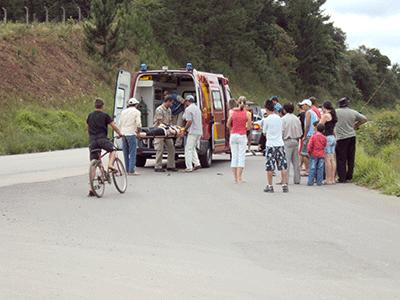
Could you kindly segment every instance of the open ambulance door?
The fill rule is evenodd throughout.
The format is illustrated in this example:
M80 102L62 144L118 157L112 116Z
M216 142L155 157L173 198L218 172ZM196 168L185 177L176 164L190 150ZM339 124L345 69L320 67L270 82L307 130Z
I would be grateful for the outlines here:
M223 99L222 91L221 91L220 87L216 87L211 89L211 96L213 104L212 106L213 118L213 128L212 132L213 150L216 153L221 153L225 151L226 137L226 115L224 110L225 106Z
M120 124L120 117L122 110L126 108L129 99L131 94L131 82L132 76L130 72L122 70L120 70L117 75L115 95L114 100L114 105L113 118L118 127ZM118 149L122 149L122 139L116 139L115 144ZM113 132L113 137L115 136L115 132Z

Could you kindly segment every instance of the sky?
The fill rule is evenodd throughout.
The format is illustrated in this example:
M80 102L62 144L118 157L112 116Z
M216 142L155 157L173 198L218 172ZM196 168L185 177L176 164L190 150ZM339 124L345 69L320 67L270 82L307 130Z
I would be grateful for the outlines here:
M378 48L382 54L386 55L391 59L392 63L400 63L400 0L328 0L323 7L326 14L330 15L333 22L346 33L347 39L347 43L350 49L356 48L361 45L365 45L371 48Z

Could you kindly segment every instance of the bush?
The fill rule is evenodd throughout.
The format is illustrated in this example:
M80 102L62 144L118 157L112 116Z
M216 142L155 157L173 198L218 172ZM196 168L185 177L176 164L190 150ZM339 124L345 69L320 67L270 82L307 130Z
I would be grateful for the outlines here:
M388 145L395 143L400 143L400 109L398 106L395 110L391 111L384 111L379 113L374 116L373 120L366 125L362 127L359 133L359 137L365 148L365 151L370 155L375 155L381 152L382 147Z
M393 169L392 165L382 160L381 158L368 156L360 146L356 156L356 166L354 176L354 181L361 185L369 188L382 190L386 194L391 195L400 196L400 173Z
M6 129L6 133L3 138L3 144L4 152L10 154L64 149L87 146L87 139L85 131L86 126L84 120L72 112L63 110L46 109L33 106L20 110L15 113L15 127Z
M354 178L355 182L368 187L382 190L385 194L400 196L400 154L399 150L400 144L400 108L396 107L394 111L382 111L373 116L372 121L365 125L359 132L359 138L360 150L357 152L356 167Z

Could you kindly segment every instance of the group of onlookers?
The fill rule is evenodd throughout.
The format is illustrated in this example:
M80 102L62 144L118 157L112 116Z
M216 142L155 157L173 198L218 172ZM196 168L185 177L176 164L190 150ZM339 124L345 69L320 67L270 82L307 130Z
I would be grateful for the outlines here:
M281 182L283 192L288 192L289 170L293 170L293 184L300 184L301 176L307 176L307 185L344 183L352 180L354 168L356 139L355 130L368 120L365 116L349 107L349 100L345 98L339 99L336 110L330 101L325 101L321 106L317 108L317 99L313 96L298 103L299 115L294 115L295 106L291 103L280 105L278 96L274 96L264 102L266 111L262 124L262 129L265 136L265 145L260 145L261 150L265 148L267 184L264 192L274 192L273 179L276 170L281 171ZM246 145L246 131L251 127L251 122L244 110L245 100L242 96L236 107L231 100L228 125L231 130L230 142L232 155L232 164L235 181L240 184L243 180L243 169L245 165Z
M330 101L325 101L319 109L316 105L317 101L315 97L305 99L298 104L299 115L294 115L295 106L291 103L280 104L276 95L265 101L265 116L262 122L262 130L265 137L265 164L267 183L264 192L274 192L273 179L276 170L281 171L281 183L283 192L288 192L289 170L293 169L293 184L300 184L301 176L308 176L307 185L344 183L352 180L354 167L356 143L356 129L368 120L365 116L349 107L349 100L345 98L339 99L336 110ZM88 116L87 121L90 140L91 159L98 159L99 149L104 149L110 153L109 169L113 172L113 163L115 159L115 150L113 145L107 138L107 126L111 126L119 136L123 137L123 149L126 168L129 175L140 175L136 171L137 136L141 128L141 113L137 108L139 101L132 97L127 104L127 108L121 112L119 129L108 114L104 113L104 102L98 98L95 103L96 110ZM164 97L163 102L154 112L154 127L177 125L177 121L181 126L182 132L175 141L179 143L179 138L184 139L186 172L191 172L201 167L196 148L203 133L201 112L193 96L189 95L184 99L167 92ZM230 100L227 126L230 132L231 165L236 183L242 183L249 132L252 126L252 115L246 104L246 98L242 96L237 100ZM160 137L153 140L156 153L155 172L164 172L162 161L165 145L168 153L167 170L176 172L175 161L175 146L174 139ZM90 190L89 195L94 195Z

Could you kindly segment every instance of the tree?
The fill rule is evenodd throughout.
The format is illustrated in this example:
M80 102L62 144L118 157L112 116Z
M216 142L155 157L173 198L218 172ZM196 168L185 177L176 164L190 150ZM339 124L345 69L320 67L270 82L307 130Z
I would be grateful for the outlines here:
M119 9L116 0L92 0L90 18L84 25L84 31L86 39L85 44L89 53L94 54L101 57L105 62L109 63L114 61L116 56L123 48L123 40L121 36L121 30L120 21L118 18Z
M323 0L286 0L282 2L281 8L284 14L280 18L279 22L294 40L297 46L295 53L298 62L296 71L298 76L301 80L301 88L313 92L318 86L327 88L330 82L334 81L337 75L337 65L345 49L344 41L345 37L342 31L337 29L329 21L329 16L324 15L321 7L327 1Z

